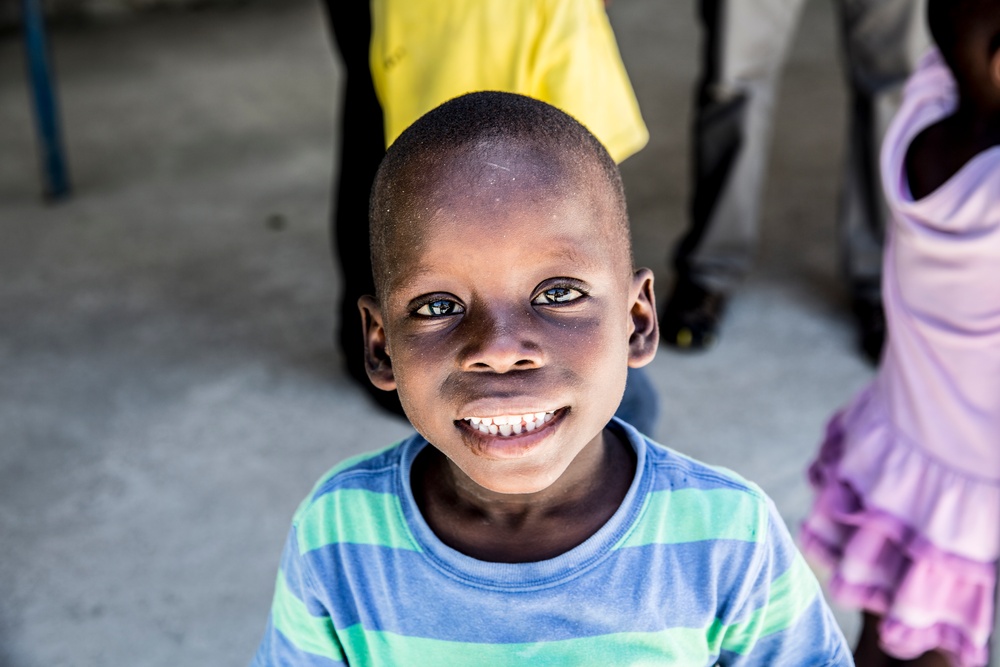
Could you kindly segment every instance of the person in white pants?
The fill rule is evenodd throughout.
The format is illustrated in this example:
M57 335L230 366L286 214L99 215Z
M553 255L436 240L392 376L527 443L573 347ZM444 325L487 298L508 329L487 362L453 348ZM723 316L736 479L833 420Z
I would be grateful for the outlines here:
M704 35L700 80L697 91L693 139L694 186L689 226L674 250L675 282L660 319L665 342L679 348L700 349L712 344L729 294L750 269L757 236L760 202L770 140L772 115L779 76L804 0L698 0ZM885 335L880 296L881 252L884 223L884 207L877 163L880 140L897 106L899 89L929 42L924 21L925 0L837 0L849 98L849 126L838 215L841 261L861 333L860 346L869 359L876 361Z

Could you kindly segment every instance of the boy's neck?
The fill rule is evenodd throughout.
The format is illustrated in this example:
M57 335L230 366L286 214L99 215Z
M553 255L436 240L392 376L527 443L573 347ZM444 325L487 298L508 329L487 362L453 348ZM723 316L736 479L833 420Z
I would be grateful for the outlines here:
M533 494L501 494L479 486L433 446L426 447L414 462L410 478L415 498L423 516L434 533L448 546L479 560L511 563L540 561L558 556L581 544L603 526L621 505L635 475L636 457L633 448L611 429L606 428L584 448L559 479L548 488Z

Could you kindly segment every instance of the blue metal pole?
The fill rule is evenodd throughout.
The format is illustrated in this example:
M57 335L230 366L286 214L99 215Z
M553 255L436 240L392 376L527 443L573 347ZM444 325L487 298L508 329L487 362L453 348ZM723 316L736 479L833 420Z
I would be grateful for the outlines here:
M50 199L59 199L69 195L70 187L60 128L58 108L54 87L46 36L44 15L40 0L22 0L22 16L26 55L36 115L36 126L41 154L45 196Z

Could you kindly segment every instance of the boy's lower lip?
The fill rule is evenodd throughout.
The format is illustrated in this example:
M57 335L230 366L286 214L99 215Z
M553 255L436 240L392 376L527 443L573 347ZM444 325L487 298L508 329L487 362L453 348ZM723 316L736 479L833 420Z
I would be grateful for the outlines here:
M552 419L531 431L523 431L519 434L512 434L507 436L486 434L474 427L464 420L458 420L454 422L467 438L472 440L478 452L492 458L518 458L532 448L535 444L548 437L552 430L558 426L569 411L569 407L564 407L555 411Z

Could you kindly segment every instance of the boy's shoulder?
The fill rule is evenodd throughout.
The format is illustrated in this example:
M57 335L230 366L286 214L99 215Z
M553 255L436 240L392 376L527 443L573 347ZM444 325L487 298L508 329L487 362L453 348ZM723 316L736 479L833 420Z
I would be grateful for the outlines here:
M378 484L378 480L390 473L399 462L401 448L406 444L408 440L402 440L374 451L361 453L347 458L337 463L319 478L300 507L299 511L324 494L339 488L360 488Z
M295 512L292 523L300 551L304 552L335 542L350 542L379 545L412 550L419 550L406 526L402 510L399 469L404 448L413 441L411 437L379 450L356 455L337 464L320 478Z
M646 456L653 475L653 484L659 488L666 486L676 490L686 489L706 491L720 489L726 489L745 494L762 501L767 501L767 495L759 486L726 467L710 464L685 454L650 439L646 438L647 451Z
M643 518L620 546L632 546L655 543L706 542L721 540L736 540L742 542L760 542L767 539L768 529L774 510L769 497L756 485L730 470L699 461L646 438L646 464L650 478L644 503Z

